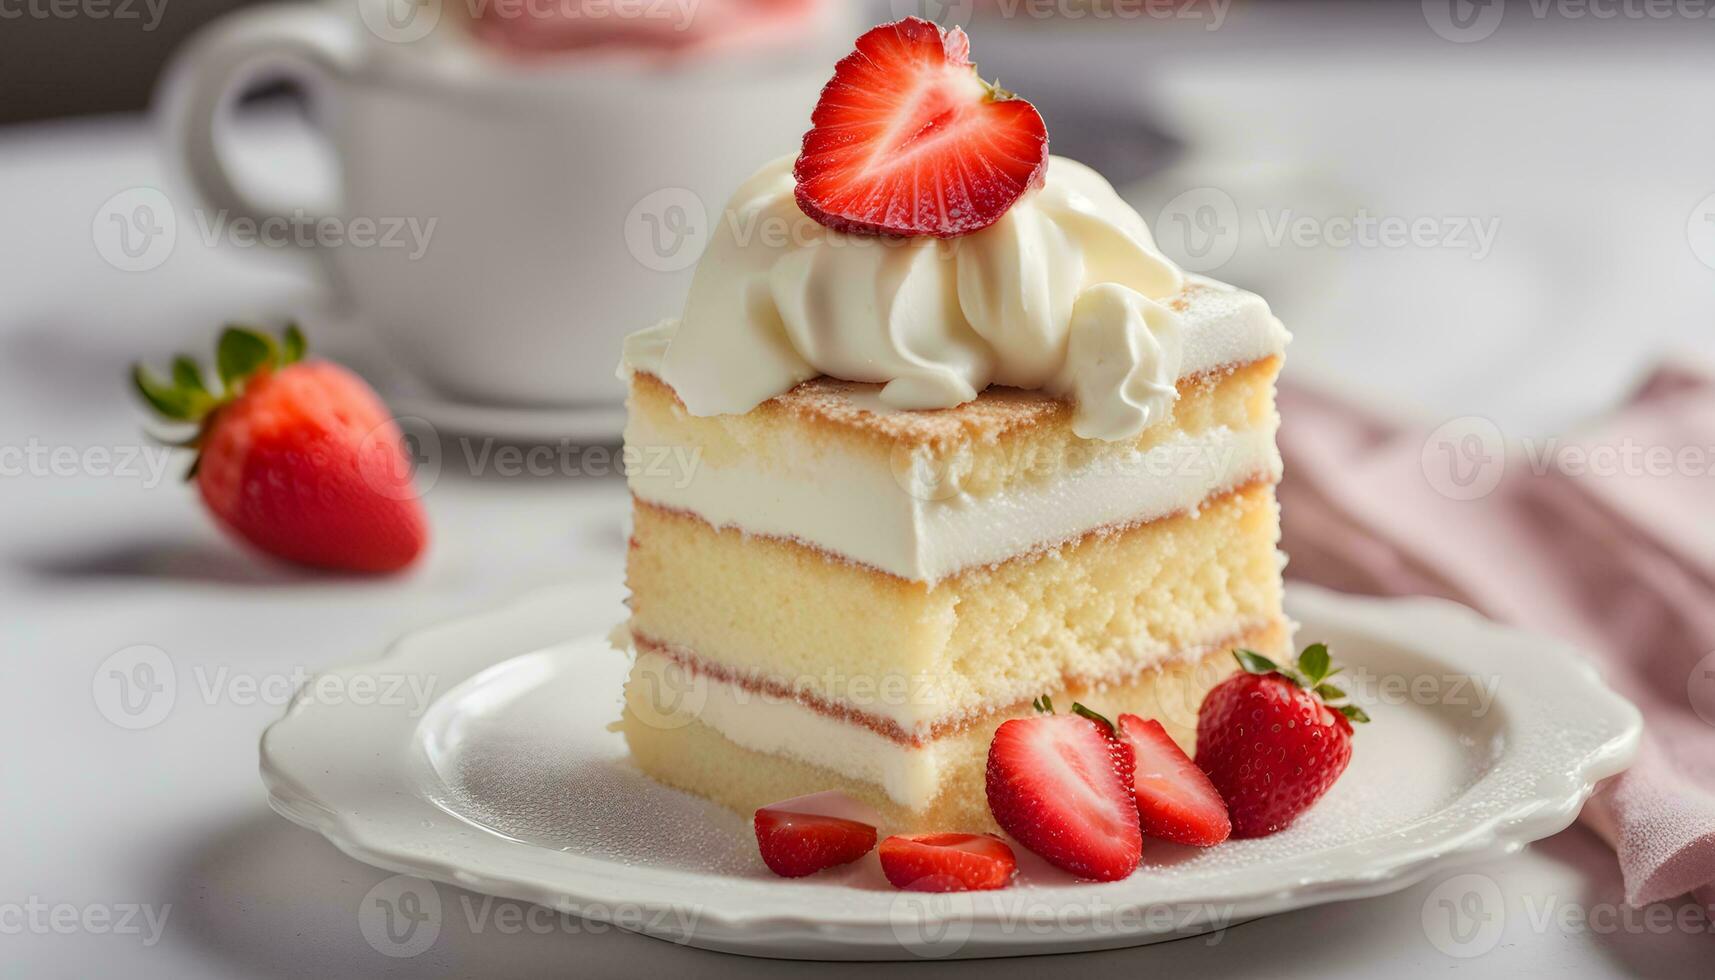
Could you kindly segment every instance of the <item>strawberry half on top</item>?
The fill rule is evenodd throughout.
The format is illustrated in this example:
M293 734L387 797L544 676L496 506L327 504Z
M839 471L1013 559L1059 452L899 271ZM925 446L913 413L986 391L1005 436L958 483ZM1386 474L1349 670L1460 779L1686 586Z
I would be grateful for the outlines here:
M1027 101L981 79L969 57L969 38L958 27L948 32L928 20L912 17L873 28L856 41L856 50L841 60L822 92L794 169L797 202L806 215L829 228L859 234L953 238L993 225L1026 191L1041 185L1049 157L1047 131L1038 110Z
M991 812L999 826L1025 847L1055 866L1085 878L1106 881L1124 879L1136 869L1141 859L1142 840L1132 786L1132 752L1129 745L1113 737L1111 724L1078 704L1069 715L1052 715L1052 703L1044 696L1034 704L1043 715L1006 721L995 732L987 758L986 789Z
M1294 665L1283 667L1252 651L1233 651L1243 671L1210 690L1199 710L1196 761L1227 803L1234 838L1259 837L1283 830L1326 793L1347 767L1352 754L1352 724L1370 721L1361 707L1344 702L1347 694L1329 680L1337 674L1324 643L1307 646Z

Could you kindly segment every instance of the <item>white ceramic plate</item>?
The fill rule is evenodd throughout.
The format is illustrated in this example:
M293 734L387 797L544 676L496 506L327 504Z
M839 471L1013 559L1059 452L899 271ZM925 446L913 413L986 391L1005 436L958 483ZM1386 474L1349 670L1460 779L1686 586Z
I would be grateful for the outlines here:
M778 880L760 864L747 819L654 784L627 764L622 739L610 731L628 662L602 638L616 611L609 591L575 587L534 594L507 608L411 634L376 661L345 668L307 689L263 738L262 770L275 809L366 863L494 895L525 900L700 947L765 956L887 959L1059 952L1131 945L1202 932L1259 915L1406 888L1446 862L1502 854L1567 827L1596 782L1625 768L1639 739L1641 719L1578 655L1555 641L1498 627L1457 606L1432 600L1377 601L1299 587L1288 595L1302 638L1330 641L1375 721L1359 731L1351 768L1325 799L1285 833L1202 851L1149 843L1141 870L1122 883L1077 883L1020 851L1021 881L1004 891L940 897L893 891L874 857L808 879ZM438 693L429 700L404 695L413 681Z

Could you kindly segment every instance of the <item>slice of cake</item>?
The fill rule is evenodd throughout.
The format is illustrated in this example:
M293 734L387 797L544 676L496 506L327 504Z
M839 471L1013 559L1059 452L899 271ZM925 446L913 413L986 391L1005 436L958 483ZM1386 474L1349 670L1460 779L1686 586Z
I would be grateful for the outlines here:
M684 316L633 336L622 369L630 384L627 448L635 517L627 564L634 663L621 726L638 766L656 779L747 813L778 800L837 788L872 806L891 830L993 829L984 789L984 762L995 728L1042 698L1157 719L1189 751L1202 695L1232 672L1234 646L1286 660L1291 631L1281 609L1274 387L1287 335L1260 298L1205 279L1184 277L1156 251L1143 220L1092 170L1046 153L1046 133L1015 109L1023 101L978 85L962 34L910 20L871 31L835 73L801 155L768 165L734 195L698 268ZM956 161L968 198L888 204L904 159L918 190L934 160ZM854 86L892 94L885 109L918 126L869 126L850 118ZM818 141L830 129L880 142L871 153L853 155L852 140Z

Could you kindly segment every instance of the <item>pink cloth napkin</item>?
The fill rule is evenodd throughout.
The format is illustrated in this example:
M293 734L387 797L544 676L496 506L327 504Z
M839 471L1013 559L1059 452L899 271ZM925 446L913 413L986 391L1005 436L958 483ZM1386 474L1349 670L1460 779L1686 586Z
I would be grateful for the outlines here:
M1694 892L1703 903L1715 902L1715 379L1682 367L1661 368L1615 415L1585 432L1557 440L1518 440L1503 453L1500 431L1481 418L1456 420L1432 432L1399 429L1322 392L1283 386L1281 443L1288 473L1280 489L1289 576L1349 592L1386 595L1429 594L1457 600L1495 619L1566 638L1592 652L1610 683L1639 707L1647 721L1644 745L1631 771L1603 783L1581 817L1615 846L1630 903L1641 905Z

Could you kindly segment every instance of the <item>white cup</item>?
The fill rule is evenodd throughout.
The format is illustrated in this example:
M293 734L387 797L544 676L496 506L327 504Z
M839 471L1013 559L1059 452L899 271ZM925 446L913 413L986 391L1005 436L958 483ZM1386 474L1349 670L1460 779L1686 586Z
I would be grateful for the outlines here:
M217 149L216 126L240 96L265 81L288 77L308 91L317 124L339 164L338 204L330 215L344 239L314 246L336 299L372 328L402 364L446 399L473 404L558 407L614 404L623 393L613 375L624 334L679 311L695 261L730 192L759 165L796 147L848 30L846 9L831 14L792 52L722 52L666 63L570 55L547 62L511 63L470 39L451 0L345 0L339 4L263 6L222 19L188 45L169 69L157 103L171 148L206 209L257 222L302 219L304 206L270 206L238 185ZM415 219L418 243L381 248L374 240Z

